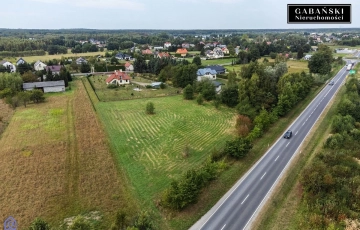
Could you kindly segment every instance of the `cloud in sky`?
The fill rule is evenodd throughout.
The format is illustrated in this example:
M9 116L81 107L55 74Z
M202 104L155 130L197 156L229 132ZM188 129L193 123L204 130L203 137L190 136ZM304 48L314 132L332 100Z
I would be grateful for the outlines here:
M82 7L98 8L105 9L120 9L139 10L144 10L146 6L142 3L136 1L124 0L100 0L102 1L96 0L29 0L31 1L40 2L50 4L55 4L71 6Z

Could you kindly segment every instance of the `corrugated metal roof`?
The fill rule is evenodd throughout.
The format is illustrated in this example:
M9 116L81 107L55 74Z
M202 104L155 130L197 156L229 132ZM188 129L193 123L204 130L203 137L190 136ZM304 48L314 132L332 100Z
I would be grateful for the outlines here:
M61 86L65 86L65 84L64 80L59 80L61 81L53 81L37 82L27 83L23 83L23 89L31 89L37 87L35 88L42 87L50 87Z

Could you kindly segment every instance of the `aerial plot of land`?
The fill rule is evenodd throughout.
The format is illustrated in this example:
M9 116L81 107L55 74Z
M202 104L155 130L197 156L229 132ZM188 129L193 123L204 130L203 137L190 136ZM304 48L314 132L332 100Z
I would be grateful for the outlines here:
M216 110L212 105L200 106L193 101L185 101L179 96L151 99L155 106L155 115L149 115L145 114L145 106L149 99L142 99L127 101L102 103L98 103L96 107L99 114L105 125L110 141L116 152L118 163L125 168L137 195L144 202L154 205L154 201L159 198L160 193L168 186L172 179L177 177L186 170L198 167L209 157L212 150L221 146L234 135L235 113L230 109ZM188 146L190 150L188 156L184 156L184 150Z
M86 16L76 12L83 7L76 1L42 1L24 0L29 11L36 5L36 13L21 12L16 15L10 12L1 13L0 44L0 224L6 229L16 221L18 230L228 230L245 229L256 217L259 221L252 229L333 229L345 229L346 221L352 221L360 217L357 199L360 193L358 141L360 141L360 84L359 80L360 32L358 28L289 29L168 29L4 29L20 18L24 26L35 25L29 15L35 14L47 19L40 22L42 27L65 26L67 20L53 19L62 16L45 17L53 8L71 16L72 26L97 26L110 28L113 23L124 28L134 26L139 17L141 27L155 18L147 15L149 2L144 0L128 1L92 1L86 4ZM210 0L206 5L188 1L188 13L180 20L170 19L168 11L160 10L161 24L172 23L207 28L206 23L224 28L233 23L250 23L250 15L240 20L226 18L230 15L240 16L262 10L249 1L242 6L236 1L223 1L220 5ZM230 11L200 21L193 5L201 6L202 12L212 12L223 7ZM177 9L182 1L172 1L164 6ZM325 162L330 156L340 157L338 161ZM300 160L293 172L292 159ZM229 12L234 9L244 9L241 14ZM270 17L260 15L272 24L274 19ZM311 138L311 133L325 133L322 137L315 135ZM111 7L106 15L101 14L106 7ZM320 150L331 154L314 155ZM283 187L272 190L279 181ZM342 176L351 171L346 182ZM288 129L292 135L283 138ZM286 168L294 175L285 175ZM118 12L123 12L119 23ZM90 14L94 19L88 25ZM317 124L322 118L327 122ZM327 117L322 111L330 111ZM211 11L204 10L209 4ZM13 9L5 4L4 9ZM191 23L186 22L195 15ZM286 209L279 206L289 204ZM267 195L274 191L273 197Z
M28 226L36 217L41 216L53 223L71 216L90 211L99 211L102 218L109 222L109 213L113 213L120 206L124 206L125 194L120 176L108 146L106 137L96 116L81 82L77 81L73 86L73 90L62 95L55 95L49 96L45 104L32 104L25 108L18 108L13 116L9 125L0 140L0 167L1 171L0 178L2 185L0 192L0 219L6 219L9 213L15 216L21 228Z

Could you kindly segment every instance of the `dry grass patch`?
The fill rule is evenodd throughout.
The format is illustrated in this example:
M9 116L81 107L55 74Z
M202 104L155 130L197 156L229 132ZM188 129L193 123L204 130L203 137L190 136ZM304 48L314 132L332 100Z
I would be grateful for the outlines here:
M105 135L83 87L79 80L74 94L60 94L48 97L46 102L41 104L29 104L28 108L18 108L11 122L0 140L0 179L2 186L0 193L0 219L4 220L11 215L18 221L20 229L26 228L35 217L41 217L54 224L67 217L77 215L81 212L97 210L104 214L105 226L110 225L110 218L116 210L131 201L126 195L124 178L117 171Z
M0 136L4 131L14 112L14 110L9 107L4 101L0 99Z

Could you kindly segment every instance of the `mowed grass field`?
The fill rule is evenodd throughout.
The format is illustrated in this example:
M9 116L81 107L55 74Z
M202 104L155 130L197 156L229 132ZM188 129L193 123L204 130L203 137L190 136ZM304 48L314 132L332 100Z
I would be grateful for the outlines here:
M48 94L46 102L39 104L29 104L27 108L21 107L17 108L8 126L0 139L0 180L1 184L0 195L0 220L5 220L8 216L12 216L18 221L19 229L27 229L29 225L36 217L40 217L55 226L65 218L89 211L100 211L104 216L102 229L108 229L117 210L121 207L128 207L129 212L136 206L126 191L126 181L118 169L111 152L105 134L83 86L81 81L73 81L72 90L65 93Z
M208 104L200 106L194 101L184 101L180 95L172 97L156 98L150 100L144 99L116 102L97 103L96 108L105 126L112 145L116 153L119 165L124 167L134 189L134 193L147 206L153 207L163 191L169 186L172 179L177 178L183 173L190 169L194 169L202 165L214 148L219 148L224 145L226 140L230 140L234 136L235 126L235 111L225 108L218 110L212 105ZM155 115L148 115L144 112L148 101L154 102ZM191 149L187 158L183 154L183 150L187 146Z

